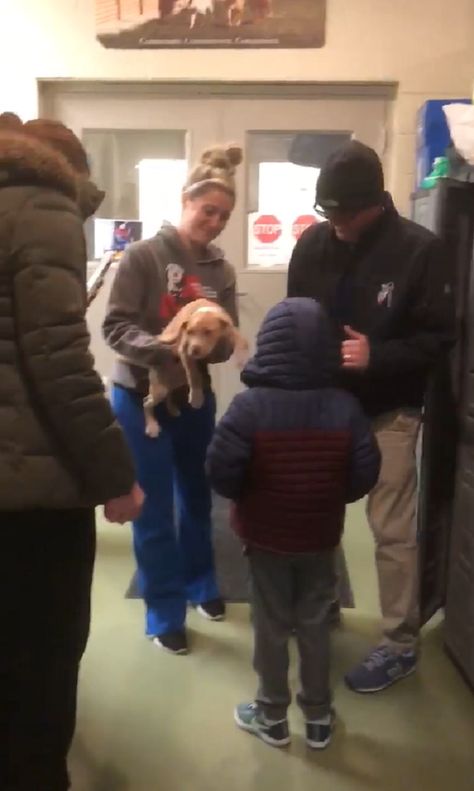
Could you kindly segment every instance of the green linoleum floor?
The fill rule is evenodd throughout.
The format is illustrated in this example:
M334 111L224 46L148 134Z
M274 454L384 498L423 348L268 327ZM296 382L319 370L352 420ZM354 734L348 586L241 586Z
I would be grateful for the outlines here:
M362 789L397 791L474 791L474 697L444 653L440 618L425 628L419 673L377 696L359 696L346 690L342 682L343 671L364 654L377 637L377 607L375 574L371 558L371 541L360 504L350 510L345 546L358 609L344 612L344 626L334 633L334 689L338 720L333 743L324 753L314 754L304 746L302 720L295 705L290 710L293 744L283 752L270 747L234 727L232 712L235 703L251 698L256 684L251 666L251 631L247 605L230 605L227 622L211 624L191 611L189 620L192 654L179 658L162 653L142 637L142 602L123 598L133 567L128 529L114 526L99 527L99 552L94 588L94 609L92 633L82 672L78 729L71 759L75 791L307 791L355 791ZM296 692L296 658L293 652L292 685Z

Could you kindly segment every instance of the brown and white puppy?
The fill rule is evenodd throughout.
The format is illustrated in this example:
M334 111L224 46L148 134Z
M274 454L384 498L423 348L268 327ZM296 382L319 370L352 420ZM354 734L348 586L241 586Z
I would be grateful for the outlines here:
M184 369L189 389L189 403L195 409L201 408L204 402L203 379L197 361L209 358L220 341L226 341L232 346L233 356L240 367L244 364L248 354L248 344L235 327L230 316L221 306L207 299L197 299L184 306L176 315L158 337L160 344L174 352L179 358ZM154 414L154 407L165 400L171 415L178 416L179 412L173 402L171 389L162 373L156 369L150 369L149 377L150 386L148 395L144 400L146 435L156 438L161 430Z

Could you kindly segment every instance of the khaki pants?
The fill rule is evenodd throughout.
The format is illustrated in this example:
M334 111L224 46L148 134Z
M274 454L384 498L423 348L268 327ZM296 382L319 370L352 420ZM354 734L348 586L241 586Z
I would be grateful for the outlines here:
M419 589L416 511L417 507L417 474L416 447L421 421L420 411L415 410L398 410L380 416L374 420L373 427L383 457L379 481L368 497L367 516L376 544L376 563L379 586L380 603L383 620L383 642L396 652L415 649L419 630Z

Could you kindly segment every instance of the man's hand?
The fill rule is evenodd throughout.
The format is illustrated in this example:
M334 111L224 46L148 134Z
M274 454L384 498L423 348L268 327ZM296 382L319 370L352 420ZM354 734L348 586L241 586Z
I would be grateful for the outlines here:
M344 329L348 339L342 343L341 351L342 357L342 364L344 369L360 370L364 370L368 367L370 358L370 346L368 337L354 330L349 326L345 326Z
M144 501L144 493L136 482L129 494L114 498L108 501L104 506L104 512L106 519L110 522L123 524L130 521L137 519L140 514Z

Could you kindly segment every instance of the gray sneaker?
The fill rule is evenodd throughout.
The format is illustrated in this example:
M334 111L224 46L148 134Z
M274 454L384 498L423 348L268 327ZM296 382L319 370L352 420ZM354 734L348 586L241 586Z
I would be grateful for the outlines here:
M410 675L416 671L417 661L417 656L414 651L408 651L401 653L393 653L386 645L376 647L364 661L346 674L345 679L347 686L355 692L364 693L374 693L385 689L398 681Z

